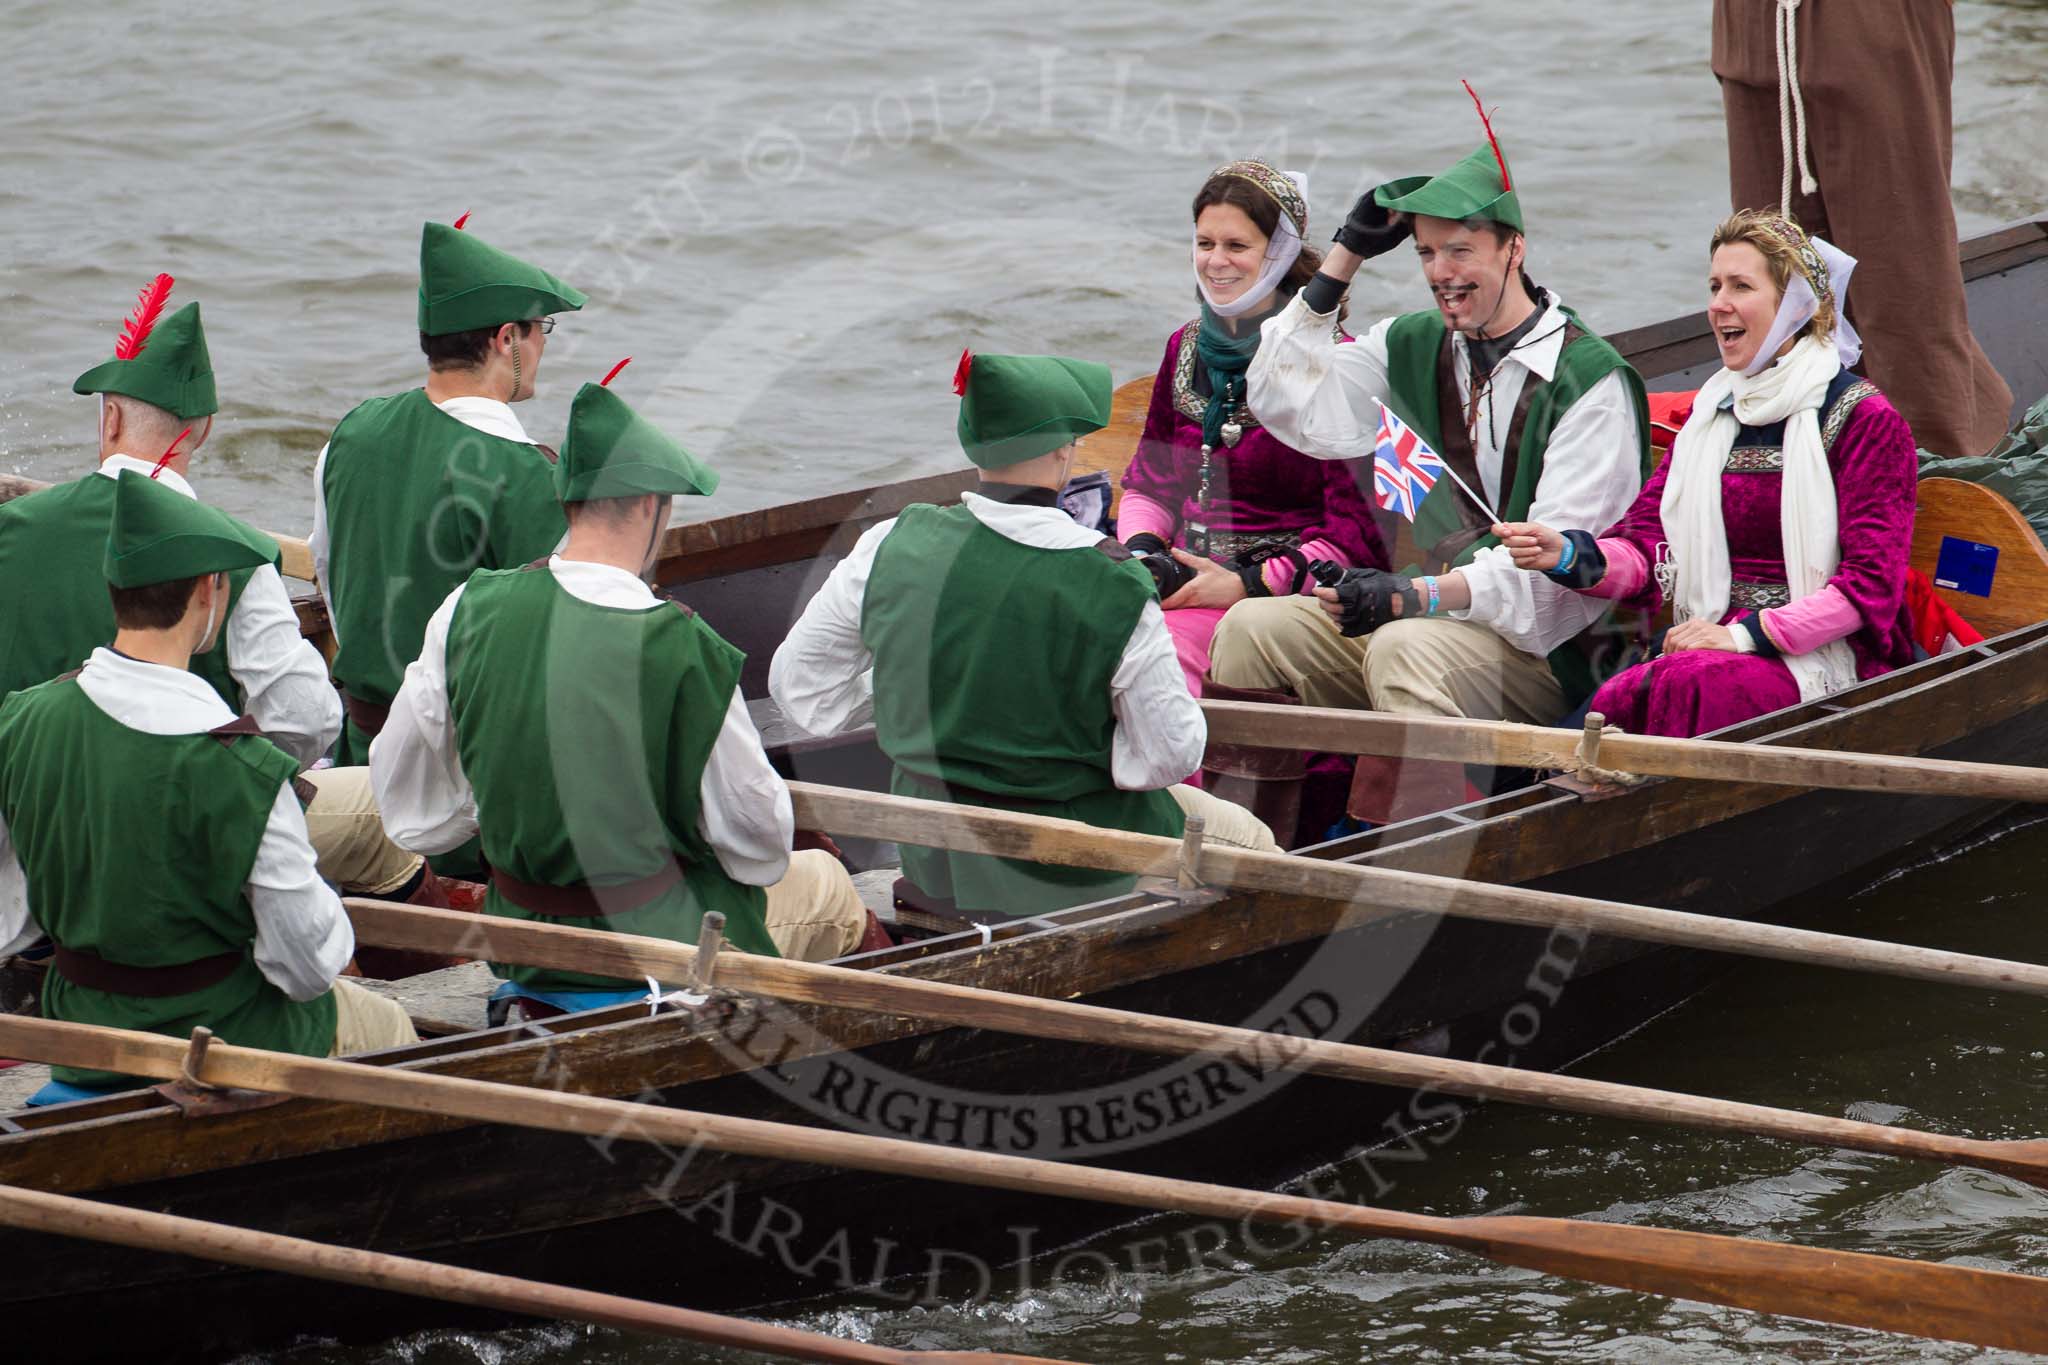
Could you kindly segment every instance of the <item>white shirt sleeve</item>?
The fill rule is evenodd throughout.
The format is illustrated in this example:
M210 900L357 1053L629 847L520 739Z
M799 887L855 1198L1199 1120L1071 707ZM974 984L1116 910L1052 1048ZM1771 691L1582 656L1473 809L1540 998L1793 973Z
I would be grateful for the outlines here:
M1637 416L1619 371L1606 375L1573 404L1554 429L1527 520L1562 529L1585 529L1597 535L1617 522L1641 490ZM1471 592L1471 607L1448 615L1486 625L1518 649L1532 654L1545 655L1596 621L1610 604L1572 591L1541 574L1517 569L1506 548L1497 546L1479 552L1461 572Z
M432 615L426 629L419 657L407 669L383 730L372 742L369 758L372 784L386 835L401 847L427 855L457 848L479 830L474 793L461 768L446 679L446 648L450 623L463 589L459 585Z
M329 679L327 666L316 648L300 632L297 617L280 575L272 566L262 565L251 575L226 626L229 671L246 695L249 712L268 738L292 755L303 768L309 767L327 751L341 730L342 710L339 696Z
M814 596L770 661L769 694L790 721L810 735L838 734L871 723L873 714L873 660L861 636L862 609L870 572L880 545L896 524L892 518L867 530Z
M1378 404L1388 393L1386 336L1392 320L1383 320L1354 342L1339 344L1333 335L1334 313L1312 314L1299 293L1280 313L1262 323L1260 344L1247 372L1247 404L1263 426L1282 442L1318 459L1344 459L1371 455L1380 421Z
M5 820L0 818L0 946L0 960L37 943L44 935L30 913L26 875L13 848Z
M324 465L330 446L324 444L317 457L313 476L314 490L312 529L307 539L314 564L316 584L320 597L327 608L331 630L333 618L332 606L328 585L328 565L329 535L324 496Z
M723 870L735 880L747 885L768 886L780 880L788 870L794 826L792 802L786 784L772 766L742 696L736 689L700 780L699 832L713 849Z
M245 886L256 924L253 959L265 978L294 1001L311 1001L327 991L352 957L355 943L351 924L335 891L319 875L304 816L289 782L280 788Z
M1206 720L1196 699L1190 694L1158 602L1148 600L1111 681L1112 705L1117 721L1111 744L1111 775L1118 789L1138 791L1160 789L1182 781L1199 767L1206 745Z

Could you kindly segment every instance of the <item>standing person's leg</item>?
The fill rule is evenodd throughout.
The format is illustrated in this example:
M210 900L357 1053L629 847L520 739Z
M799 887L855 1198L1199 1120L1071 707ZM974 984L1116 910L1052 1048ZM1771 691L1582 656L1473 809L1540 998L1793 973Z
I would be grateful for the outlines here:
M1991 449L2007 429L2013 395L1970 332L1951 195L1954 20L1950 5L1914 0L1837 2L1802 7L1802 21L1811 10L1811 47L1801 33L1801 71L1807 92L1815 171L1825 187L1834 242L1860 260L1849 294L1849 313L1867 345L1862 369L1906 417L1920 445L1949 456L1977 455Z
M1784 161L1782 143L1775 37L1778 11L1776 0L1714 0L1711 43L1711 67L1720 84L1724 108L1732 207L1737 210L1779 208ZM1791 213L1810 231L1834 240L1827 230L1825 207L1819 195L1801 195L1795 168Z
M1995 444L2008 425L2013 396L1969 330L1950 190L1954 21L1949 5L1915 0L1822 0L1799 7L1795 25L1810 164L1821 189L1811 196L1800 189L1795 161L1793 193L1785 209L1810 232L1826 238L1859 260L1847 310L1867 347L1860 369L1879 385L1907 419L1919 443L1942 454L1978 454ZM1715 0L1712 66L1721 83L1728 130L1732 200L1735 209L1778 206L1783 168L1774 0Z

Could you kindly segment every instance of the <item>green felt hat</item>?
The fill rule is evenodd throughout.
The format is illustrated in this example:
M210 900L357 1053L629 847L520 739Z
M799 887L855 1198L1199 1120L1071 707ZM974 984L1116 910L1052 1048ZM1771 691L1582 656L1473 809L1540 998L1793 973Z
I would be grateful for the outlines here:
M563 503L646 495L700 495L713 493L720 482L717 473L639 415L614 391L598 383L584 383L573 401L566 434L555 470L556 494Z
M144 299L116 347L116 356L86 371L74 381L73 390L77 394L110 393L132 397L169 411L180 419L191 420L214 414L218 409L216 390L198 302L190 303L158 322L148 308L151 290L161 288L156 303L158 309L169 290L169 276L159 276L160 283L144 290Z
M1520 232L1524 227L1517 193L1504 182L1504 154L1498 161L1492 145L1483 144L1440 175L1405 177L1378 186L1374 192L1375 203L1389 210L1461 221L1475 217L1491 220Z
M953 389L961 398L957 427L958 438L970 461L982 468L1000 468L1052 452L1081 436L1103 428L1110 422L1113 387L1109 368L1101 363L1048 356L979 355L963 350Z
M430 221L424 225L421 243L417 330L431 337L532 320L558 312L581 310L587 296L545 272L487 244L469 232Z
M104 560L105 577L114 588L132 588L276 562L280 551L275 540L236 519L135 470L127 468L118 475L112 520Z

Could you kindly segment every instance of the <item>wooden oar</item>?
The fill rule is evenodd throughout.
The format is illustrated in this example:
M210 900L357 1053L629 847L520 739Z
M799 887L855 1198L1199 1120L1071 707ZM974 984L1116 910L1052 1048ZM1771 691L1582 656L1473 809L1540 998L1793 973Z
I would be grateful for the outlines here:
M2048 1278L1700 1233L1531 1216L1439 1217L948 1147L341 1061L297 1057L218 1044L204 1047L154 1035L17 1016L0 1016L0 1053L51 1063L170 1079L191 1068L202 1083L572 1133L607 1140L628 1139L787 1161L1225 1218L1326 1228L1363 1236L1411 1240L1463 1250L1498 1262L1623 1288L1856 1326L2011 1349L2048 1352Z
M1207 844L1202 849L1198 878L1207 885L1308 897L1350 905L1346 925L1400 910L1539 927L1576 927L1636 940L2036 995L2048 994L2048 966L1889 943L1756 922L1620 903L1400 870ZM1049 864L1153 876L1175 876L1181 867L1182 840L1103 828L1062 819L803 783L790 783L798 827Z
M722 951L712 964L711 984L788 1001L914 1017L965 1027L1174 1055L1217 1054L1236 1057L1256 1073L1294 1071L1595 1115L1756 1136L1983 1169L2048 1188L2048 1140L1994 1142L1594 1080L1211 1024L910 977ZM697 949L662 939L561 925L456 913L360 898L347 899L359 942L481 957L494 961L585 974L684 983L696 980Z
M1063 1365L1043 1358L1000 1353L900 1350L847 1341L818 1333L597 1292L38 1191L0 1186L0 1224L32 1231L84 1239L528 1315L578 1321L660 1336L691 1340L797 1360L883 1365Z
M1644 775L1750 782L1777 785L2037 802L2048 801L2048 768L1694 739L1601 732L1595 757L1588 759L1579 731L1486 720L1207 700L1202 702L1211 741L1241 745L1457 761L1498 766L1574 770L1597 763L1600 768Z
M313 560L309 544L304 539L266 532L280 547L280 573L285 577L311 582L314 578ZM0 504L53 486L25 476L0 474Z

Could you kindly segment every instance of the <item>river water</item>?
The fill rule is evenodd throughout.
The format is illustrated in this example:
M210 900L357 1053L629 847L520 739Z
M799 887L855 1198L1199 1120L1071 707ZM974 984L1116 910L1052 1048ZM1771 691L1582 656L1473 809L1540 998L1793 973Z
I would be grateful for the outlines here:
M161 269L204 305L224 410L193 477L210 499L281 532L305 532L313 457L335 421L360 399L419 382L412 301L419 221L473 211L471 230L560 274L592 297L552 338L528 429L554 442L576 385L632 354L620 390L725 473L705 516L957 466L949 379L960 347L1092 355L1126 379L1155 369L1164 337L1191 314L1185 204L1211 165L1250 154L1309 172L1316 242L1360 188L1393 174L1440 169L1478 137L1458 76L1484 92L1523 187L1535 274L1609 331L1699 307L1705 234L1727 205L1718 95L1705 63L1708 0L1593 6L1562 0L1446 0L1431 6L1026 3L502 3L476 13L385 3L74 4L13 0L0 67L0 284L9 330L0 352L0 469L60 480L90 466L93 408L69 380L106 355L136 288ZM900 1346L1001 1346L1092 1361L1969 1359L1974 1353L1599 1290L1403 1245L1318 1240L1279 1255L1233 1244L1206 1260L907 1312L823 1303L791 1320ZM2048 1273L2044 1196L1998 1178L1492 1107L1401 1184L1400 1207L1443 1213L1527 1211L1726 1231ZM2027 1003L1814 972L1750 967L1582 1066L1586 1074L1994 1137L2035 1135L2047 1030ZM1965 236L2048 207L2048 3L1960 0L1954 204ZM2039 961L2048 951L2032 890L2048 871L2048 826L1896 879L1842 908L1860 931ZM550 1326L495 1334L425 1334L376 1349L293 1351L292 1363L663 1362L712 1358L693 1350ZM1372 317L1422 301L1411 267L1384 265L1360 277L1353 315Z

